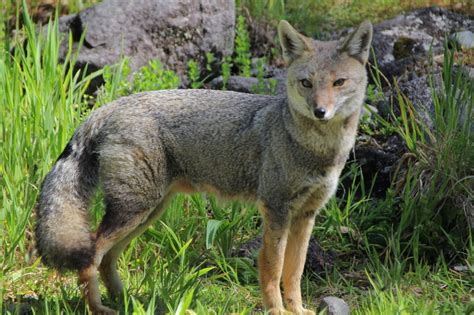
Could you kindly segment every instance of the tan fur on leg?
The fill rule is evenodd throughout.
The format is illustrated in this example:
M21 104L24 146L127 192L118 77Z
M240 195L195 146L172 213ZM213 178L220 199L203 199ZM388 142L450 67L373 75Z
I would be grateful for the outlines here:
M127 241L123 241L114 246L104 257L99 267L100 275L106 287L110 297L111 298L116 301L121 301L123 297L123 285L117 270L116 266L118 258L124 249L128 244L128 239Z
M280 314L284 311L280 289L280 284L284 258L284 254L288 233L288 229L284 228L273 229L270 223L264 225L263 244L260 252L259 263L259 271L261 287L265 308L270 311L271 314Z
M314 215L312 214L307 215L302 215L293 219L291 225L286 248L283 270L283 284L286 308L295 314L314 314L314 312L304 309L302 305L301 290L301 278L303 271L306 258L307 249L311 233L314 223Z
M113 247L118 238L110 239L98 238L96 245L96 254L94 259L94 263L88 267L79 271L79 282L83 288L84 292L84 296L90 309L93 314L102 314L106 315L113 314L117 314L116 311L102 305L99 287L98 272L97 266L100 264L105 253Z
M102 305L99 288L99 285L97 273L97 269L94 264L80 271L79 272L79 282L83 289L83 294L86 299L90 309L93 314L114 315L118 313L114 310L109 308Z

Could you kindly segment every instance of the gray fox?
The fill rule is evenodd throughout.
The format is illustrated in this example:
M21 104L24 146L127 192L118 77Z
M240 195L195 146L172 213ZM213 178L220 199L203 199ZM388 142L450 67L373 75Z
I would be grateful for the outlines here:
M123 286L116 269L117 259L129 242L140 234L162 214L171 198L177 193L208 192L227 198L241 198L255 202L259 207L263 220L263 244L259 254L258 267L264 307L273 315L289 311L296 314L315 314L303 307L300 285L308 243L316 214L335 192L339 177L354 143L367 83L366 67L372 36L372 25L365 21L348 36L338 41L316 41L299 34L287 21L281 21L278 28L279 38L287 66L287 94L283 97L245 94L227 91L195 90L174 90L146 92L121 98L94 111L77 130L43 182L37 206L36 242L38 250L45 264L61 270L68 269L77 270L89 307L93 313L112 314L117 313L102 304L99 289L99 273L112 299L121 297ZM106 212L96 232L91 231L88 208L95 191L99 184L103 190ZM284 299L280 291L280 281L284 290Z

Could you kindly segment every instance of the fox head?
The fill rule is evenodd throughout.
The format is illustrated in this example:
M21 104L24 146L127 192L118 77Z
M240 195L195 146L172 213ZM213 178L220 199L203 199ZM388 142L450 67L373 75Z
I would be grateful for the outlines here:
M355 110L359 110L364 99L367 82L367 76L365 66L367 62L372 38L372 24L366 20L354 31L346 37L338 41L323 42L314 40L304 36L296 31L288 22L283 20L279 23L278 32L284 58L288 66L287 84L289 101L292 109L311 119L323 121L328 121L336 117L345 118L352 114Z

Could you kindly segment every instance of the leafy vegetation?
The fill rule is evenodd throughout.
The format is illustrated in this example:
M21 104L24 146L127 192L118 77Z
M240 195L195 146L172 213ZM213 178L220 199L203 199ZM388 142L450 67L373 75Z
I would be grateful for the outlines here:
M235 62L239 70L239 74L245 77L250 77L251 64L250 45L249 36L244 16L238 16L237 21L236 29L235 48Z
M355 314L463 314L472 308L474 244L462 211L472 200L472 171L473 167L472 120L473 83L454 70L453 55L447 51L444 62L443 87L440 93L433 92L435 110L430 127L419 118L411 103L400 92L398 99L402 115L386 120L373 113L374 121L363 123L363 130L375 133L400 135L409 150L403 161L396 181L383 199L372 198L372 185L367 186L360 168L354 163L349 166L344 178L352 178L352 185L331 201L319 217L313 233L322 247L337 254L334 265L317 274L306 273L303 280L304 303L315 309L321 296L334 295L344 298L351 306ZM8 46L0 51L0 142L1 152L0 175L0 310L4 313L20 314L31 309L36 314L64 313L75 314L87 312L73 273L61 275L42 266L33 249L34 207L41 182L81 121L95 108L124 95L140 91L175 88L181 85L178 76L155 60L132 75L126 57L120 63L89 75L73 72L76 54L70 52L64 63L58 63L59 34L56 21L49 24L46 31L37 33L31 21L25 14L26 45L18 45L11 55ZM261 223L257 209L251 205L236 203L221 204L213 196L196 195L176 196L161 220L132 242L120 258L118 267L126 289L124 301L119 306L106 299L105 303L121 309L126 314L184 313L191 309L200 314L253 313L261 309L255 258L236 255L237 249L260 234ZM234 58L226 58L220 66L225 84L235 64L241 75L250 74L249 41L244 19L239 17L239 43ZM95 100L85 94L90 81L101 74L106 82ZM195 89L204 83L199 65L190 62L188 76ZM264 92L265 60L259 59L256 66L259 83L255 92ZM282 1L266 1L283 7L290 18L303 20L304 16L292 17L293 4ZM104 211L101 199L97 198L91 210L96 223ZM380 80L369 89L369 98L380 98ZM299 14L310 14L305 6L326 4L302 1ZM349 5L341 7L341 16L355 14ZM215 62L213 56L207 56L207 73ZM73 38L62 38L69 41L71 50Z
M96 104L99 106L107 103L119 97L139 92L164 89L176 89L180 84L180 78L173 71L165 69L159 60L152 60L147 65L142 67L131 75L130 73L129 60L126 56L118 64L111 66L105 66L102 70L102 75L104 80L104 84L99 92L98 98ZM129 75L133 77L129 81Z

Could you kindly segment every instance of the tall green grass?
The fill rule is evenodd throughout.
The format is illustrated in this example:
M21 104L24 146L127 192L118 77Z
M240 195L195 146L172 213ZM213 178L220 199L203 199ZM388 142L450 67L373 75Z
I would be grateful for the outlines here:
M64 62L60 63L58 59L58 51L60 41L57 22L53 22L38 32L26 13L23 32L27 40L23 43L16 45L14 52L10 53L7 47L2 47L0 54L0 145L1 149L0 184L2 191L0 198L0 274L0 310L6 293L11 294L8 289L14 282L23 281L24 273L18 271L28 267L32 262L32 212L42 179L71 136L73 131L80 121L84 105L83 94L94 74L86 77L79 72L73 72L76 55L71 53L71 49ZM69 44L72 48L72 38L68 37Z
M28 224L42 178L46 173L69 139L74 129L80 121L84 103L82 97L92 76L84 77L80 72L74 73L73 68L76 56L69 52L63 64L58 59L59 36L56 22L49 24L44 31L37 32L28 15L24 15L25 21L24 35L29 39L22 45L17 45L12 55L5 49L0 50L0 103L2 107L0 133L2 162L0 166L2 193L0 201L2 208L1 214L3 226L0 233L4 233L0 239L2 254L0 260L4 267L4 271L9 269L18 257L18 252L26 252L23 234ZM73 44L70 37L68 43Z
M414 105L400 91L396 86L400 115L393 115L392 123L404 141L409 151L400 162L398 173L394 174L397 184L392 188L399 199L397 210L400 220L394 227L395 242L401 244L401 254L413 256L414 260L425 259L432 261L443 255L447 260L465 257L471 236L470 214L473 204L472 200L474 183L472 172L474 168L473 122L474 82L455 62L454 53L445 46L443 69L441 76L441 84L434 84L434 77L430 76L433 106L433 112L429 114L431 123L426 121L416 110Z

